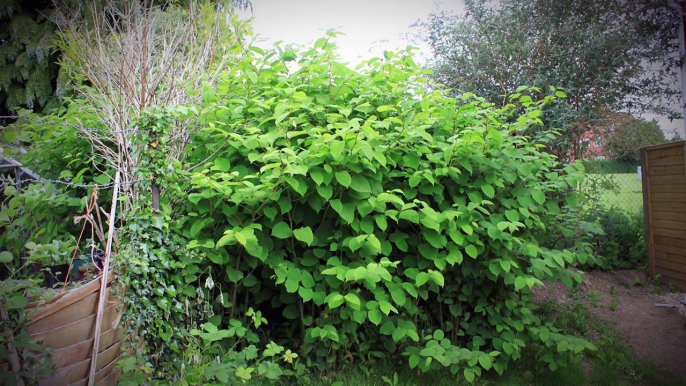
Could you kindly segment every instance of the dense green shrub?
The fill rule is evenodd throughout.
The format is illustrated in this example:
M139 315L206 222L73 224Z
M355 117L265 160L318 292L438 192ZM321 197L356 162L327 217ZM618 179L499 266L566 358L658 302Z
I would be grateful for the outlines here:
M590 220L595 221L602 227L603 233L594 236L593 241L597 254L602 258L599 262L600 267L607 270L626 269L635 269L647 264L647 248L643 225L643 213L633 213L611 208L599 208Z
M565 335L534 314L531 288L545 280L561 280L568 286L583 279L568 266L593 261L591 246L584 242L577 209L580 196L565 192L583 179L576 164L556 171L554 158L519 133L540 123L541 106L553 102L553 95L533 104L527 90L510 98L518 103L499 108L468 95L456 100L440 90L427 90L424 70L414 63L410 50L369 60L358 73L335 60L330 33L309 50L297 52L290 47L273 52L251 47L240 64L224 75L218 87L204 90L199 115L204 128L191 137L185 165L167 163L167 177L177 181L162 200L162 213L169 213L169 226L190 240L187 247L206 256L207 269L195 279L197 289L204 280L222 287L213 311L227 320L244 316L250 308L260 309L273 322L268 333L283 344L298 348L312 367L337 368L346 363L402 359L424 371L443 365L471 380L485 369L501 373L525 346L539 351L541 361L554 369L593 345L580 339ZM154 305L159 294L153 292L147 301ZM167 308L166 312L186 312Z

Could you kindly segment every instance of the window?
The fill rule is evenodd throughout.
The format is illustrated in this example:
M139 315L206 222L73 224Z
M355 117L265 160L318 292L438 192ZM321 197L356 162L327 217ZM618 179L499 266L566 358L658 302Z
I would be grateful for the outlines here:
M602 147L603 145L602 141L603 142L601 137L595 137L593 141L594 146L597 147Z
M606 159L606 157L604 156L596 156L595 159L602 160Z
M590 140L588 139L580 139L579 142L579 146L583 148L588 148L590 144Z

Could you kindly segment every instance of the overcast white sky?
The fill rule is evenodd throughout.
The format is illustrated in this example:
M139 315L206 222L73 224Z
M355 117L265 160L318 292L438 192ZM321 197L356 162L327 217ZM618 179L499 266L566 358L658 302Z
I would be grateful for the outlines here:
M354 65L367 58L381 55L383 49L403 48L411 43L402 37L412 31L411 25L419 19L424 18L436 7L445 10L462 12L462 0L444 0L437 3L431 0L253 0L253 12L242 12L244 17L253 17L252 27L255 33L265 40L258 45L265 46L270 45L280 40L286 43L306 44L324 36L326 29L333 28L345 34L337 38L338 52L344 61ZM665 117L657 117L662 128L669 136L674 128L680 132L682 138L686 138L683 120L670 122ZM421 49L419 56L428 54L428 46L414 43ZM647 120L654 116L646 116Z

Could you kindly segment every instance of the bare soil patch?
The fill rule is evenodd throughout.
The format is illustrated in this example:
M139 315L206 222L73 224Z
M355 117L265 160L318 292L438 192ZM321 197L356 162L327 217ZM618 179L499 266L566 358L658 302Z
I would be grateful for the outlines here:
M644 272L635 270L627 270L609 273L603 272L589 272L584 274L585 281L581 290L585 293L582 301L589 305L589 311L603 320L614 325L625 341L632 349L637 357L643 361L658 366L686 379L686 306L679 302L684 300L684 292L666 293L658 293ZM545 288L535 289L537 300L554 300L562 303L574 301L568 288L558 282ZM656 307L656 303L675 304L678 308L666 308Z

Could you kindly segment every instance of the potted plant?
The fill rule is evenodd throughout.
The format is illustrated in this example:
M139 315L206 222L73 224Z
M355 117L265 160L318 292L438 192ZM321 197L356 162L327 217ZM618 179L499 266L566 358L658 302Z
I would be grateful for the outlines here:
M75 239L72 237L65 240L54 240L50 243L44 244L37 244L33 242L27 242L26 247L29 251L29 257L26 259L40 264L44 273L45 287L52 288L56 283L65 282L74 251L76 247Z

